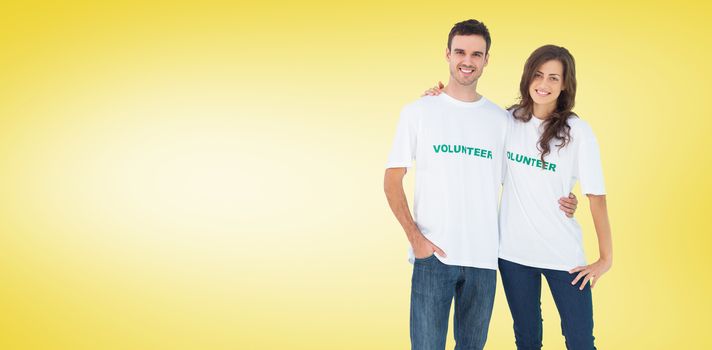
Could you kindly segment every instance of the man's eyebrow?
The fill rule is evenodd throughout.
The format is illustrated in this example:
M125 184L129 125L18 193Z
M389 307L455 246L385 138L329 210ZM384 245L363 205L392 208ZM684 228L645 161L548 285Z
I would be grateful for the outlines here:
M455 48L451 50L454 52L463 53L467 52L463 49L457 48ZM474 51L473 54L479 54L484 55L485 53L481 51Z

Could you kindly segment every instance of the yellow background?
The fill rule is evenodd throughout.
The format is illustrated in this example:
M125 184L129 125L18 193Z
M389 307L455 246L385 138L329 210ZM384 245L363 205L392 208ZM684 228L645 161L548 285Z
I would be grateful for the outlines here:
M601 145L614 239L614 267L594 289L595 336L600 349L700 349L712 346L709 268L712 123L708 105L711 90L709 3L701 1L507 2L382 1L216 2L3 2L0 12L0 349L408 349L410 266L406 261L407 240L388 207L382 191L383 169L400 108L449 74L443 56L448 32L454 23L471 17L485 21L494 36L490 63L478 85L481 93L502 106L513 103L524 60L538 46L552 42L569 48L577 60L579 87L576 111L593 126ZM499 286L487 349L513 349L511 318ZM564 349L556 311L546 286L543 292L546 349ZM597 257L596 239L584 197L577 215L584 229L589 260Z

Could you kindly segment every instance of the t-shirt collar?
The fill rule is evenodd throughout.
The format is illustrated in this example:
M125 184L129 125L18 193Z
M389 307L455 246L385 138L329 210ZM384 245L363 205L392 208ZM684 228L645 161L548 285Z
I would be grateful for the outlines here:
M537 117L532 114L531 122L536 126L540 126L544 121L544 120Z
M480 96L480 99L476 101L472 102L461 101L450 96L446 93L442 92L439 96L450 103L461 106L466 107L477 107L483 104L485 100L485 96Z

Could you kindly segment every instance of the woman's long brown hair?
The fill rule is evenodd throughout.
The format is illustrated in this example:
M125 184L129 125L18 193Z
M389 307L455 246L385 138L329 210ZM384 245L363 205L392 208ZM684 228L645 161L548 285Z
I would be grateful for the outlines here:
M556 107L552 115L543 122L544 130L539 140L537 147L541 153L541 160L551 152L550 146L551 140L555 139L560 142L555 145L560 149L566 146L571 141L570 128L567 121L569 117L576 116L572 111L575 103L576 87L575 62L573 57L566 48L553 45L545 45L535 50L526 61L520 83L520 92L519 103L509 107L516 119L527 123L532 118L534 102L529 92L529 88L539 68L545 63L555 59L563 64L563 83L564 87L557 99Z

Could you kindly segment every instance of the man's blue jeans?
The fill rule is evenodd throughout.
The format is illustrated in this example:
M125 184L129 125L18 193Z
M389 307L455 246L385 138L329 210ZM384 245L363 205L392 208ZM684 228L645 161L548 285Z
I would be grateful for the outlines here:
M578 274L570 274L566 271L562 271L530 267L505 260L499 258L499 268L506 296L513 319L517 350L538 350L542 348L541 284L541 276L545 275L561 319L562 334L564 335L567 349L574 350L595 350L593 331L592 299L589 282L583 290L579 290L581 280L575 285L570 284Z
M434 255L427 258L415 260L412 279L410 322L410 336L413 350L441 350L445 348L450 309L453 298L455 299L454 318L454 334L457 350L482 350L485 344L492 311L496 286L496 270L442 264Z

